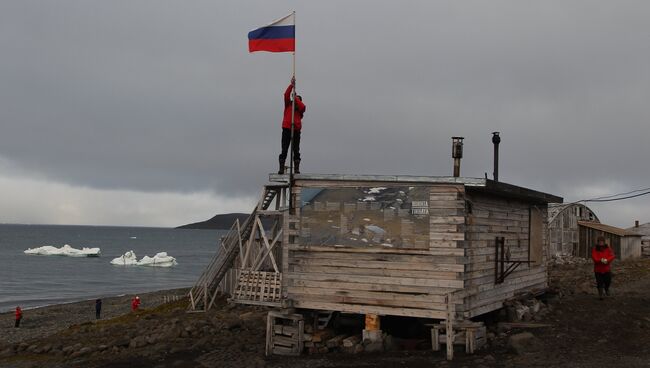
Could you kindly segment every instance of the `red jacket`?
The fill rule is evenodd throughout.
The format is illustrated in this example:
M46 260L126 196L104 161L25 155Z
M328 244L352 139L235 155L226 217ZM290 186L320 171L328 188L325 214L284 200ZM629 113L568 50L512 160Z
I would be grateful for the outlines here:
M605 273L610 272L611 268L611 263L615 258L614 254L610 247L606 246L599 250L595 245L592 249L592 259L594 263L594 272L599 273ZM607 261L607 263L602 263L601 261L604 257Z
M140 304L140 300L133 297L131 307L133 311L137 310Z
M22 318L22 311L20 307L17 307L15 313L15 319L18 320Z
M282 128L291 129L291 116L292 114L291 110L292 104L291 97L291 93L293 89L293 85L290 84L286 90L284 94L284 115L283 119ZM296 98L295 101L294 126L294 130L299 131L301 130L302 123L302 119L306 108L305 104L298 98Z

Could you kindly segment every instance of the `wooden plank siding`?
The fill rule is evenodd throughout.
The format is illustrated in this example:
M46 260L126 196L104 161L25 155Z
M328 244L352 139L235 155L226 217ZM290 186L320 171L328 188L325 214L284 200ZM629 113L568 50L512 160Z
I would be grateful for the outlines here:
M548 245L547 217L548 213L546 205L534 205L520 200L499 198L482 193L468 193L467 197L472 209L467 216L467 227L466 231L468 264L464 276L466 296L465 301L464 317L469 318L501 308L502 302L519 292L547 287L547 270L546 265ZM536 232L538 238L533 240L541 241L539 253L533 252L532 257L539 257L540 261L530 265L522 264L500 284L495 284L495 237L500 236L505 237L505 246L510 255L510 260L529 260L531 256L530 251L530 211L536 211L533 217L541 220L541 232Z
M282 249L283 294L296 308L332 310L350 313L405 316L443 319L447 318L445 298L449 293L456 293L455 310L458 317L469 318L501 308L503 302L518 292L547 287L546 261L548 256L547 204L533 204L526 199L505 198L458 184L409 183L408 186L428 187L429 235L428 249L424 247L411 249L394 247L306 244L300 240L300 208L293 216L285 215ZM501 284L495 286L495 237L503 235L511 260L529 260L530 216L531 207L541 219L541 262L531 265L522 265ZM302 188L391 187L405 186L398 182L355 182L316 180L296 180L293 192L299 196ZM292 222L292 228L286 223L290 218ZM301 201L298 196L293 203Z
M444 319L446 315L445 297L450 292L464 289L463 275L467 261L465 254L465 205L463 185L429 185L429 249L410 249L379 247L348 247L344 244L329 246L306 244L289 246L286 278L287 296L297 308L335 310L350 313L392 315ZM341 183L330 183L325 180L312 183L306 181L303 186L326 187L341 187ZM363 183L364 186L398 186L394 183ZM456 306L458 311L463 312L462 297ZM355 185L359 183L345 183Z

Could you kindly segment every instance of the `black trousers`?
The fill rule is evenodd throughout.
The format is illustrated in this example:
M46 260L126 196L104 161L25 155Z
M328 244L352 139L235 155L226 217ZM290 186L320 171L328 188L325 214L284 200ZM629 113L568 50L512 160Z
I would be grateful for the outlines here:
M603 273L597 273L596 271L595 276L596 280L598 289L602 289L609 290L610 285L611 283L611 279L612 277L611 272Z
M20 324L20 322L22 318L18 318L20 319L16 319L15 322L15 328L18 328Z
M96 319L100 319L101 312L100 310L96 310Z
M291 129L286 128L282 128L282 138L281 143L282 149L279 159L283 162L285 162L287 157L288 151L291 141ZM291 144L293 153L293 157L294 161L300 161L300 144L301 132L294 129L293 138L293 143Z

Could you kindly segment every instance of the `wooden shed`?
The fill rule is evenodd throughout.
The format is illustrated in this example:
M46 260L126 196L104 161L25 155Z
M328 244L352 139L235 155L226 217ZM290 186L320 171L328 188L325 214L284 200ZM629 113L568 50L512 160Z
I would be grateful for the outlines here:
M646 223L639 226L639 221L635 221L635 226L629 228L625 230L639 235L642 237L641 240L642 256L650 256L650 223Z
M538 290L547 287L548 230L547 226L548 204L562 202L562 198L525 188L481 178L413 176L341 175L299 174L289 184L288 175L273 175L249 221L236 225L222 244L222 250L190 293L193 309L208 309L217 290L228 292L235 302L354 313L447 319L448 301L453 300L455 319L467 319L501 308L504 301L521 292ZM265 229L260 218L269 216L275 219L272 229Z
M624 229L604 224L586 221L579 221L580 233L580 243L579 248L581 252L578 256L589 258L591 257L591 250L599 236L605 236L607 244L612 248L617 258L621 260L633 258L641 257L642 253L641 243L642 235L634 233Z

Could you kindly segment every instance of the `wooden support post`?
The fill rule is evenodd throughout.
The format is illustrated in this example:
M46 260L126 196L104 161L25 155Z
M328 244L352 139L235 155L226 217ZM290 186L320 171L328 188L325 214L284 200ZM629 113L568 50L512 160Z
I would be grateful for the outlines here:
M273 339L274 331L273 333L274 322L274 318L270 312L267 316L266 340L265 356L270 356L272 353L273 343Z
M380 328L380 317L376 314L366 314L365 317L365 329L371 331L379 330Z
M440 349L440 328L437 326L433 326L431 329L432 351L439 351Z
M377 342L381 342L383 338L381 329L380 328L380 319L379 315L375 314L365 314L365 327L362 333L362 337L363 341Z
M448 292L446 299L447 308L446 331L446 344L447 360L450 361L453 359L454 351L453 344L454 346L454 335L453 324L454 314L453 294Z
M472 327L468 327L467 329L466 327L465 349L466 353L471 354L473 354L475 350L475 347L476 329Z

